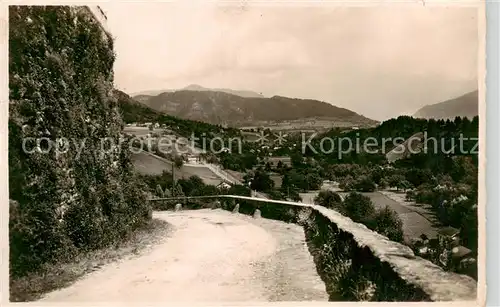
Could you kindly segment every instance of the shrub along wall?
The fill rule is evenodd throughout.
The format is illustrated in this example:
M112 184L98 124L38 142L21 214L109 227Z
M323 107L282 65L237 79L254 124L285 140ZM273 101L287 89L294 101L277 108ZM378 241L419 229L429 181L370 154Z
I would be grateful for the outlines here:
M312 206L311 214L303 223L307 239L320 274L325 282L328 291L331 296L339 293L347 300L394 301L474 301L477 297L477 282L469 276L448 272L426 260L415 256L410 248L402 244L391 241L382 235L370 230L364 225L356 223L336 212L320 206Z
M430 295L420 288L407 282L387 263L376 257L369 247L360 245L350 233L343 231L318 212L314 211L304 224L305 234L319 273L327 286L327 292L332 297L340 296L350 301L431 301Z
M68 259L79 252L111 244L143 224L148 218L148 210L143 187L138 182L132 172L127 143L100 150L103 138L112 138L117 145L123 127L116 101L113 97L113 74L112 69L115 57L112 37L104 31L85 7L53 6L10 6L9 15L9 196L12 201L10 208L10 267L12 275L17 276L38 269L45 263ZM59 146L60 155L56 153L55 146ZM64 137L66 142L55 142ZM36 139L41 140L37 146Z
M475 280L467 276L444 271L439 267L424 259L415 256L409 247L389 240L385 237L369 229L365 225L357 223L333 210L320 206L282 201L265 200L246 197L219 196L196 198L186 198L178 201L187 209L212 208L220 207L226 210L232 210L236 204L240 205L239 213L252 214L257 209L261 210L261 217L297 223L303 225L309 249L314 259L318 273L324 282L331 300L362 301L433 301L476 300L477 285ZM216 199L220 202L220 206L213 205ZM165 207L168 211L173 205Z

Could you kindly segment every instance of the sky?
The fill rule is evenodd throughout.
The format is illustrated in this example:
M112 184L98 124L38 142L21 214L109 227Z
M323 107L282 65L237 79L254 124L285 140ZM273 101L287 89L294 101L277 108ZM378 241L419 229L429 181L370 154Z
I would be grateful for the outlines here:
M201 5L167 3L101 4L108 18L108 26L115 40L116 61L114 66L115 86L129 94L148 90L177 89L194 83L211 88L230 88L238 90L251 90L270 97L274 95L322 100L337 106L346 108L373 119L383 120L405 114L414 114L420 107L453 98L477 89L478 54L478 12L476 8L435 6L422 4L373 6L369 7L273 5L219 5L213 3Z

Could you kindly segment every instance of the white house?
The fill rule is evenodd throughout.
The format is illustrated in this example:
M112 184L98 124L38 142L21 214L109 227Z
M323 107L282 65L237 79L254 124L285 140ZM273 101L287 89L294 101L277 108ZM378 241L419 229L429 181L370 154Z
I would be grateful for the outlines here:
M232 186L230 182L224 180L215 187L219 188L228 189Z
M187 157L187 161L188 163L192 163L194 164L198 163L199 159L199 157L198 156L188 155Z

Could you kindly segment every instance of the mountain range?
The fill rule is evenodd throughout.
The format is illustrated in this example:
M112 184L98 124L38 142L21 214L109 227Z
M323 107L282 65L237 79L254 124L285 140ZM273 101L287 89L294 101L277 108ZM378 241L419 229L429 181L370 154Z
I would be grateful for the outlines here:
M417 118L431 119L453 119L458 116L472 118L478 115L478 91L476 90L456 98L455 98L439 103L425 106L417 111L413 116Z
M185 119L201 121L213 124L219 124L237 127L247 126L280 124L284 123L290 126L304 126L306 122L310 125L329 127L336 126L370 126L379 123L347 109L338 107L322 101L307 99L298 99L279 96L265 97L261 94L251 91L226 89L222 88L207 88L194 83L179 90L168 90L148 91L137 93L132 99L156 111ZM418 110L412 117L431 119L453 119L458 116L471 118L478 115L478 90L440 103L425 106Z
M155 96L165 92L171 92L187 90L190 91L208 91L223 92L243 97L254 98L265 98L262 94L257 93L253 91L243 90L235 90L224 88L206 88L202 86L196 84L192 84L180 89L153 90L149 91L144 91L136 93L131 94L134 98L139 97Z
M306 121L320 121L331 126L370 126L378 123L377 121L367 118L348 109L337 107L331 104L321 101L309 99L299 99L277 96L267 98L252 92L227 90L223 91L214 90L204 90L205 88L198 86L189 86L187 89L163 92L157 95L140 94L132 98L160 112L185 119L202 121L214 124L224 124L237 127L242 126L265 124L288 121L299 121L292 123L299 125ZM233 93L240 93L239 96Z

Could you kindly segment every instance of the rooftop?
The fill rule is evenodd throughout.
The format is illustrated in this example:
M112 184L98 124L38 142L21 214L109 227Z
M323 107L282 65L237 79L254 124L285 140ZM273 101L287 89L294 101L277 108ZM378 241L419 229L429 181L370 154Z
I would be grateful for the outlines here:
M463 258L465 257L473 254L472 250L469 249L463 246L457 246L452 249L453 257L454 258Z
M460 230L455 228L451 227L448 226L443 228L438 231L438 234L446 236L450 236L451 237L455 236L459 234Z

